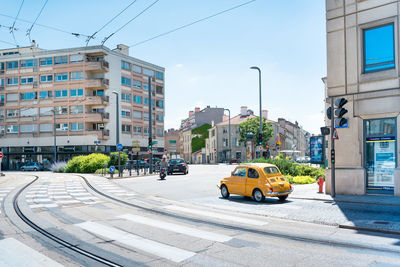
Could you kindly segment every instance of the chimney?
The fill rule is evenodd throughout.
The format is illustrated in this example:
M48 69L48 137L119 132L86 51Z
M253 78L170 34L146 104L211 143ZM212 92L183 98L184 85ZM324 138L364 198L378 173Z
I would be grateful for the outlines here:
M247 116L247 106L241 106L241 108L240 113L241 117Z
M265 120L268 120L268 110L262 110L262 117L267 119Z
M191 117L195 114L194 113L193 111L189 111L189 117Z
M115 51L125 55L129 56L129 47L123 44L118 44L116 49L113 49L113 51Z
M196 113L200 112L200 108L198 107L195 108L195 113Z

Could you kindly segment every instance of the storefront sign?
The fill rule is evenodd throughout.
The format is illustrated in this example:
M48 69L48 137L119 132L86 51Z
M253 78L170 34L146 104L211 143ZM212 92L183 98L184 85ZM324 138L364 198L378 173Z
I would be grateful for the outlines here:
M324 162L324 137L322 136L312 136L314 137L310 137L310 155L311 161L309 162L316 164L323 164Z

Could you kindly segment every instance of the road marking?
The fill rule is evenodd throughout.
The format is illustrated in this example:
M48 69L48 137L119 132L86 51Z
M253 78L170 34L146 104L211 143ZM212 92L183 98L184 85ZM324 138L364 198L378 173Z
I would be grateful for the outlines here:
M171 246L147 239L112 227L107 226L94 222L83 222L85 223L75 224L75 225L87 231L95 234L118 242L143 251L160 257L165 258L178 263L187 259L197 254L196 253L178 248Z
M51 199L47 198L33 198L33 201L38 202L51 202Z
M97 200L98 198L94 196L90 196L92 197L75 197L75 199L84 201L85 200Z
M48 195L46 194L32 194L28 195L27 193L26 197L48 197Z
M83 196L81 197L85 196L89 196L92 194L88 193L70 193L71 196L78 197Z
M227 221L231 221L235 222L242 223L259 226L266 225L267 223L268 222L258 220L245 218L241 217L228 215L210 211L199 210L191 209L183 207L172 205L168 205L170 206L166 206L162 207L165 208L169 210L185 212L185 213L189 213L197 215L215 218Z
M127 220L146 225L166 230L178 233L209 240L213 241L224 242L228 241L232 239L232 237L225 235L220 234L202 230L173 223L166 222L145 217L129 214L127 214L118 216L118 218L126 219Z
M36 208L40 208L44 207L45 208L49 208L58 207L58 205L56 204L32 204L34 205L29 205L29 206L31 209Z
M4 197L8 194L0 194L0 197Z
M53 199L72 199L72 197L68 195L63 195L59 196L52 196Z
M0 266L30 266L34 267L47 266L62 266L62 265L44 255L29 247L15 239L11 238L7 238L0 241Z
M58 204L72 204L81 203L80 201L76 200L59 200L55 202Z

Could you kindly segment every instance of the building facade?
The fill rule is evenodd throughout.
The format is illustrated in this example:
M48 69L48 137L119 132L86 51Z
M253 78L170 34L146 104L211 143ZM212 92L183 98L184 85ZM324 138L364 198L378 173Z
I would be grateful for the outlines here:
M153 140L157 140L157 146L163 153L164 141L164 68L130 57L127 46L119 45L113 51L103 46L96 46L54 50L44 50L33 47L17 48L0 50L0 146L4 154L3 165L4 169L17 169L26 161L34 161L46 164L56 161L66 160L76 155L97 152L108 153L115 150L117 139L126 148L130 149L133 140L139 140L142 151L147 151L149 126L149 115L153 118ZM148 111L148 82L151 76L152 108L151 116ZM54 158L54 131L56 135L56 143L57 159ZM116 113L116 97L119 97L119 114ZM119 132L117 133L117 116L119 120Z
M164 134L164 139L165 151L170 157L180 155L181 151L180 135L180 131L178 130L172 129L168 129L168 131L165 131Z
M182 120L180 128L181 130L192 129L199 127L205 124L210 124L210 125L214 122L215 124L223 121L225 116L224 115L224 108L216 108L218 107L213 108L209 106L207 106L207 107L201 110L200 108L196 107L194 111L189 111L189 113L188 118Z
M326 0L327 42L327 52L326 105L330 105L332 99L345 98L348 102L344 106L349 112L344 116L348 121L347 128L337 128L339 138L335 143L336 185L335 189L337 194L354 194L361 195L371 193L379 193L400 196L400 175L398 151L399 143L400 108L399 29L400 0L390 0L380 1L376 0L348 1ZM331 193L331 170L327 169L327 192ZM326 126L330 126L328 118ZM329 142L329 152L331 146Z

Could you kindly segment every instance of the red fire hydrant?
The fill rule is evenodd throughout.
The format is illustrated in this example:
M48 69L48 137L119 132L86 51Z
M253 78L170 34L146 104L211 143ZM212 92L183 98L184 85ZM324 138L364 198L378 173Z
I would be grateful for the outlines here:
M317 183L319 185L319 189L318 193L323 193L323 187L324 181L323 177L319 177Z

